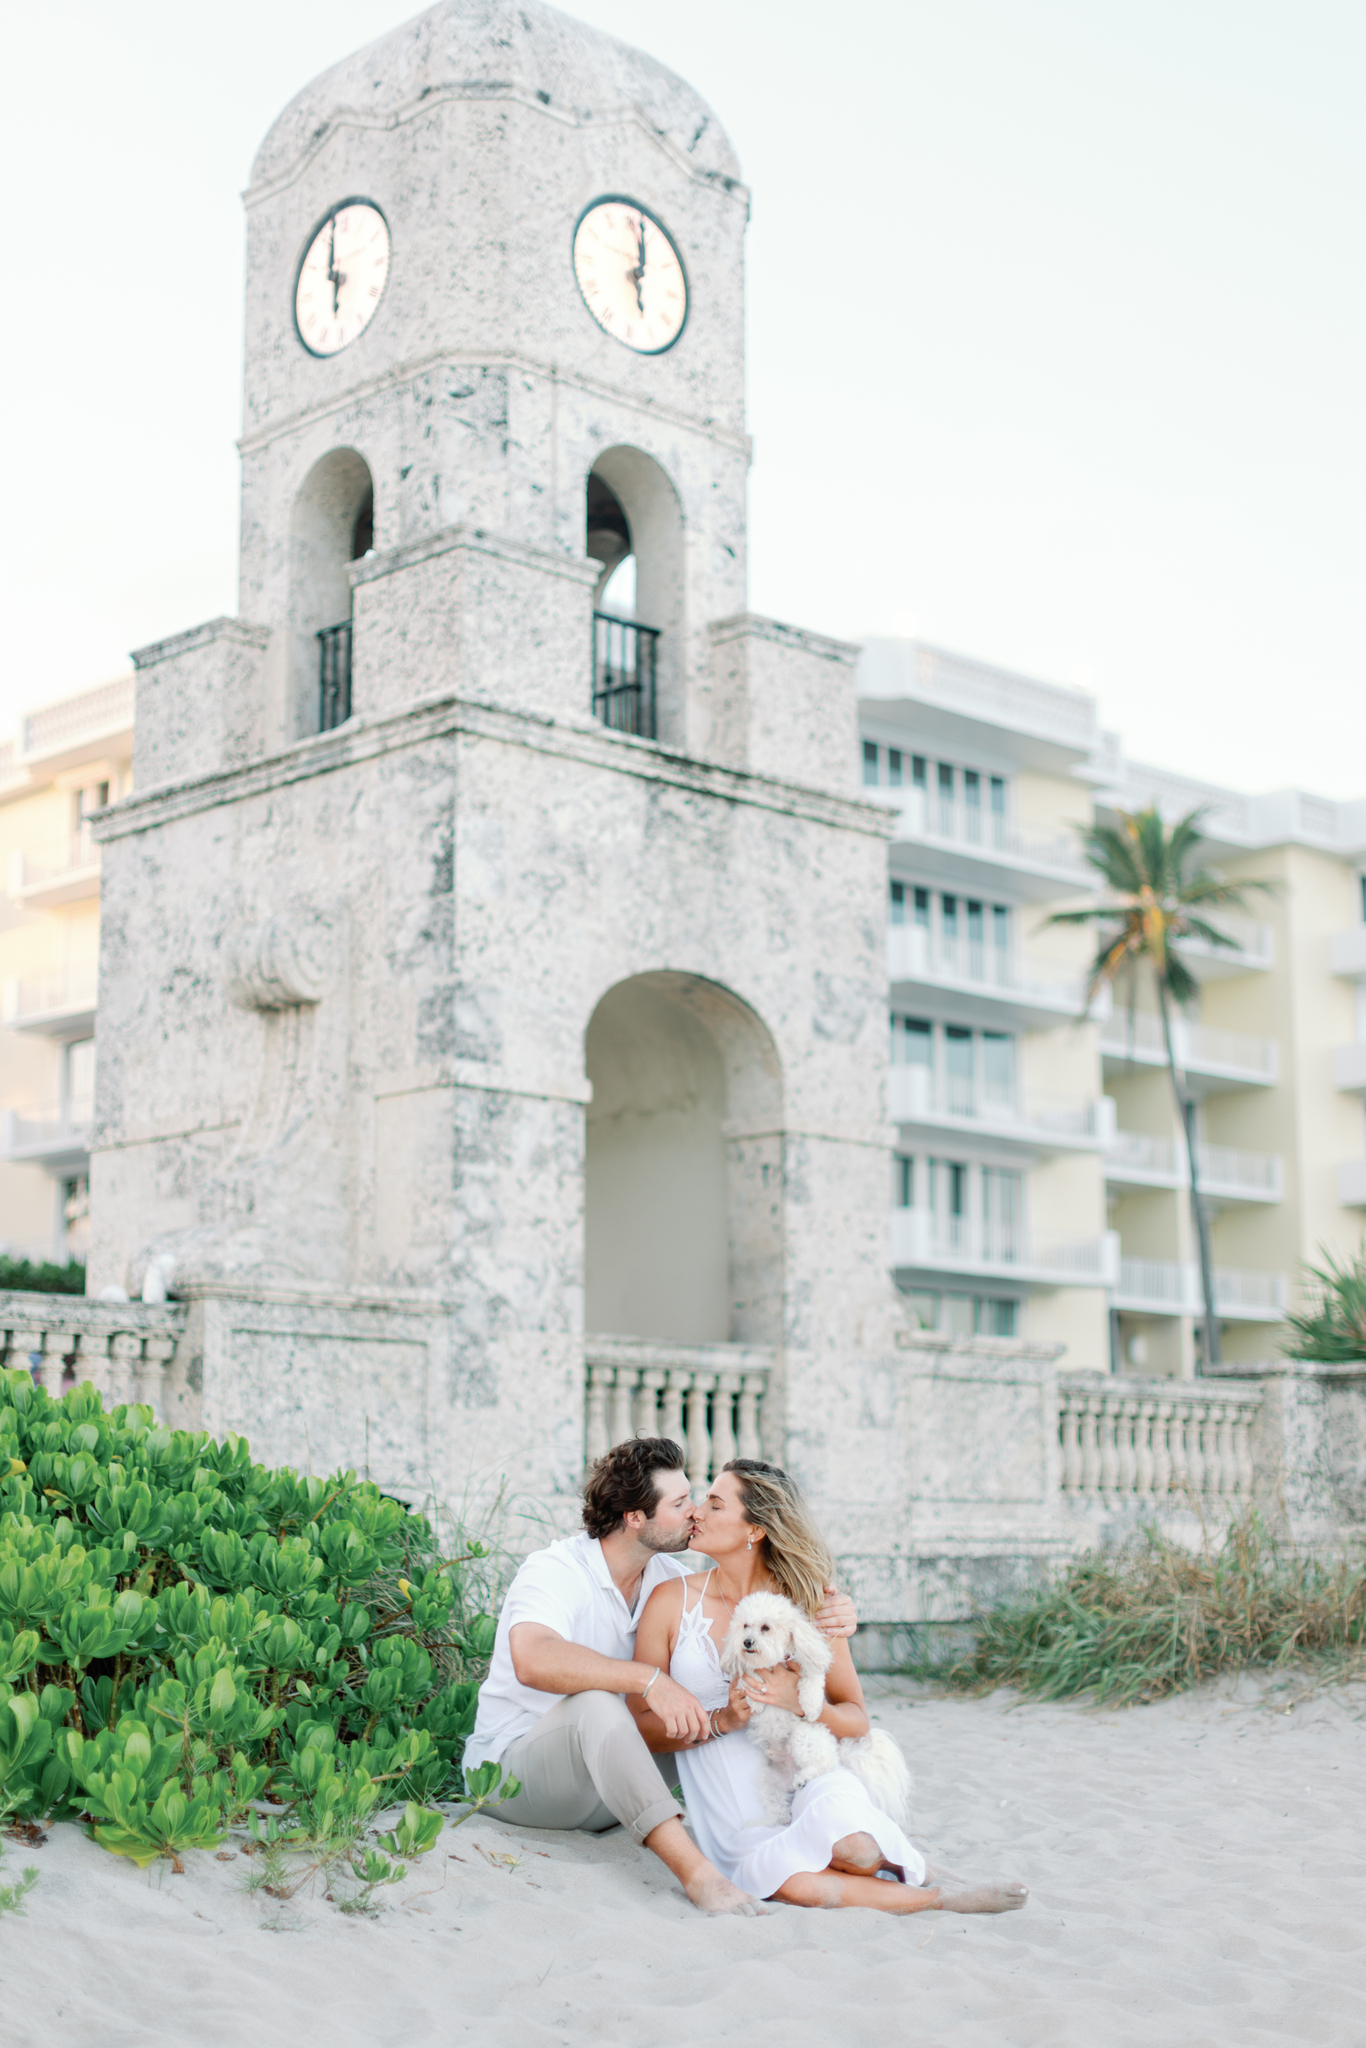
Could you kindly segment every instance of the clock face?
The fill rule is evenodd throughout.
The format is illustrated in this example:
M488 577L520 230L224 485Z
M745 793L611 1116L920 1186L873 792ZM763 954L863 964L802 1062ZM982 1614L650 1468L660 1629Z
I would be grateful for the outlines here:
M305 348L314 356L327 357L337 354L363 332L377 310L386 285L390 263L390 235L384 216L372 202L350 198L333 208L313 234L300 262L295 291L296 329Z
M615 196L602 198L587 209L578 222L573 239L573 264L579 288L590 313L607 334L640 354L659 354L671 347L683 331L688 309L688 287L679 252L664 229L649 212L630 199Z

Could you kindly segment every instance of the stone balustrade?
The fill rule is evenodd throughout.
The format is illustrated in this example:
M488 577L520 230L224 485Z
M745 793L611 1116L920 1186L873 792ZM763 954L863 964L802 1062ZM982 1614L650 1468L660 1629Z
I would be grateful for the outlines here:
M129 1402L145 1403L162 1420L164 1383L188 1312L181 1304L113 1303L80 1297L23 1292L0 1292L0 1367L25 1369L56 1399L66 1387L90 1380L108 1410Z
M612 1446L637 1436L665 1437L684 1449L688 1476L695 1485L707 1483L732 1457L762 1457L761 1417L772 1354L762 1348L723 1344L691 1346L612 1336L591 1336L585 1339L586 1392L585 1449L589 1465Z
M1252 1497L1254 1476L1249 1432L1261 1405L1262 1389L1208 1383L1063 1376L1058 1399L1062 1490L1065 1495L1130 1496L1151 1499L1178 1494L1203 1500L1247 1501Z

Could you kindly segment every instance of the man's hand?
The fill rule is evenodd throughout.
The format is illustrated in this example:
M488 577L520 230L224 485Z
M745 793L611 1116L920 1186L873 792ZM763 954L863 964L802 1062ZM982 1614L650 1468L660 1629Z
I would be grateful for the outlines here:
M826 1598L818 1612L816 1619L821 1632L829 1638L852 1638L858 1624L857 1612L851 1600L831 1585L824 1589Z
M694 1696L662 1670L649 1686L649 1697L645 1704L663 1724L670 1740L693 1743L709 1740L710 1732L708 1715Z
M788 1663L749 1674L742 1683L751 1706L776 1707L794 1714L801 1712L798 1694L800 1671L797 1665Z

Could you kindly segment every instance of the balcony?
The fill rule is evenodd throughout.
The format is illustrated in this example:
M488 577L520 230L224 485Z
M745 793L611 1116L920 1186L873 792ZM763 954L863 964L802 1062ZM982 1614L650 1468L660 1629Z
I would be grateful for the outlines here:
M1229 947L1216 946L1202 939L1184 937L1179 943L1179 952L1195 977L1202 981L1222 979L1270 969L1274 966L1274 933L1269 925L1238 916L1213 913L1207 921L1226 934L1233 943Z
M1283 1191L1283 1169L1281 1157L1214 1145L1197 1144L1196 1151L1202 1193L1224 1204L1280 1201ZM1185 1147L1181 1141L1116 1130L1107 1142L1105 1176L1110 1185L1137 1188L1186 1188L1189 1178Z
M1356 1041L1333 1049L1333 1085L1342 1092L1361 1094L1366 1094L1366 1041Z
M894 1064L889 1071L889 1115L895 1123L959 1137L986 1139L993 1151L1005 1146L1035 1154L1102 1150L1112 1130L1113 1104L1103 1097L1097 1100L1032 1095L1022 1105L1018 1100L994 1098L972 1078L935 1077L926 1066Z
M88 1037L94 1029L97 972L93 967L60 969L32 978L11 977L5 980L0 1018L7 1029L64 1041Z
M1328 941L1328 972L1335 977L1359 981L1366 980L1366 920L1331 935Z
M1338 1200L1343 1207L1366 1207L1366 1156L1342 1162L1338 1169Z
M594 655L592 708L595 716L610 729L650 740L656 736L656 691L658 630L596 610L593 614Z
M1050 834L1034 830L981 806L945 799L913 787L900 792L876 792L897 807L892 837L894 866L896 847L913 848L916 875L969 889L1038 901L1090 891L1095 875L1081 855L1075 833Z
M1195 1263L1121 1257L1117 1284L1112 1291L1111 1307L1131 1313L1193 1315L1204 1313L1199 1267ZM1216 1267L1213 1274L1216 1310L1221 1319L1263 1322L1280 1321L1285 1309L1286 1283L1284 1274Z
M11 861L9 894L13 902L27 909L45 910L98 897L100 885L100 852L86 827L70 838L33 853L15 851Z
M1172 1025L1176 1056L1199 1094L1275 1084L1278 1076L1278 1042L1222 1028L1205 1026L1178 1015ZM1167 1065L1160 1017L1154 1011L1130 1011L1120 1006L1101 1025L1100 1042L1107 1076L1130 1065L1159 1067Z
M92 1116L89 1106L79 1106L67 1113L56 1107L32 1115L6 1110L0 1117L0 1155L14 1163L39 1165L56 1178L66 1178L89 1171L89 1138Z
M988 1225L967 1217L942 1216L928 1210L909 1208L891 1212L892 1265L924 1274L1010 1282L1027 1288L1112 1287L1119 1271L1118 1238L1112 1231L1090 1240L1063 1242L1035 1241L1018 1225Z
M1082 1014L1084 987L1082 976L1064 966L1022 959L1012 951L961 938L955 941L933 936L924 925L904 924L888 928L888 974L893 987L907 999L912 988L921 1014L1018 1030L1048 1029L1075 1020Z

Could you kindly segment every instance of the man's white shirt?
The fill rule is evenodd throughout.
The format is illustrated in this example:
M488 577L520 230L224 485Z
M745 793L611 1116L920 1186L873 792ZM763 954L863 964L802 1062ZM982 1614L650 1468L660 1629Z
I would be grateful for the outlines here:
M502 1606L488 1677L480 1688L476 1726L463 1755L466 1770L502 1757L512 1742L525 1733L563 1696L522 1685L515 1675L509 1644L510 1629L521 1623L540 1623L567 1640L615 1660L630 1661L634 1656L635 1632L646 1601L658 1584L699 1570L696 1554L654 1554L646 1566L631 1610L610 1574L599 1540L582 1532L531 1553L518 1570Z

